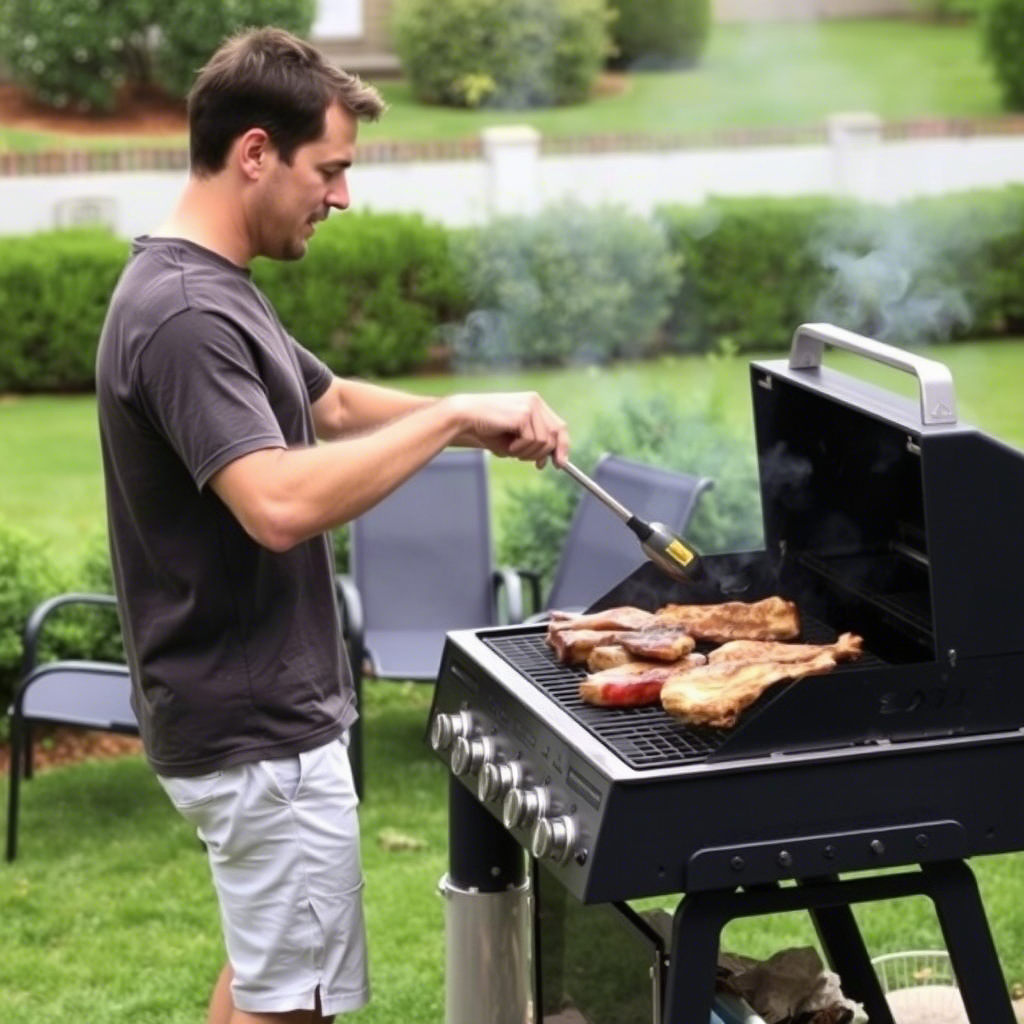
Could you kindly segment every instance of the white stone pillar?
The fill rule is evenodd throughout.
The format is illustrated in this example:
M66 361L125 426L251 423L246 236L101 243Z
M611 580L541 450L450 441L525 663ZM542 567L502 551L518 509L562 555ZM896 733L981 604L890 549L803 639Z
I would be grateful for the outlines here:
M881 197L880 163L882 136L882 120L878 115L867 112L849 112L830 115L827 120L827 131L832 157L835 194L872 202Z
M540 207L540 133L534 128L524 125L493 126L481 132L486 174L485 190L488 213L492 216L534 214Z

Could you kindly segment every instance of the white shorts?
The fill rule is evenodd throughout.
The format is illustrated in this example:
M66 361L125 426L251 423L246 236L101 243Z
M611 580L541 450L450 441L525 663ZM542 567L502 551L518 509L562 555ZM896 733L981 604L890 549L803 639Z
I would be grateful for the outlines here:
M181 816L194 825L206 846L219 902L228 958L233 969L232 997L236 1009L252 1013L275 1013L314 1009L318 989L323 1016L357 1010L369 999L356 796L347 751L340 740L293 757L255 762L196 777L158 777Z

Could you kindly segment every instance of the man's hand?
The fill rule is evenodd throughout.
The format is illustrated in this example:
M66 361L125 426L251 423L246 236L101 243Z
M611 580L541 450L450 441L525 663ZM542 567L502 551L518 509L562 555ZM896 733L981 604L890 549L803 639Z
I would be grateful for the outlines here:
M460 394L445 399L465 425L457 441L486 448L498 455L533 462L542 469L550 456L559 467L568 460L569 438L567 425L536 392Z

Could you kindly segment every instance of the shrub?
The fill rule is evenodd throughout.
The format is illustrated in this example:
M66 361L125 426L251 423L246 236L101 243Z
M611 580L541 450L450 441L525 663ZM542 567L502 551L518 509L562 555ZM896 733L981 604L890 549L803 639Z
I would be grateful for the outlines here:
M692 66L700 61L709 35L711 22L711 0L610 0L610 6L615 15L612 22L612 34L615 51L611 62L613 66L635 69L648 69Z
M250 25L274 24L308 36L315 13L315 0L163 0L8 0L0 6L0 55L16 80L36 99L52 107L92 111L110 111L124 85L158 83L170 96L184 98L196 73L227 35Z
M106 3L101 0L8 0L0 6L0 54L15 81L41 102L51 107L95 111L111 110L121 88L128 81L144 78L148 64L146 33L159 6L154 0L122 0L118 3Z
M611 452L670 469L713 477L715 488L703 496L687 534L704 553L749 549L761 536L759 496L753 451L729 430L715 394L699 395L689 391L658 394L643 399L625 398L588 436L574 445L573 460L585 470L592 469L603 452ZM540 572L547 589L581 491L564 473L542 473L531 482L512 489L500 516L499 562ZM637 543L623 526L623 544Z
M393 34L395 45L415 95L423 102L462 107L530 108L586 101L608 51L607 14L603 0L401 0L394 13Z
M319 227L316 240L303 260L295 262L258 261L254 268L254 279L266 292L290 332L338 373L369 375L395 375L419 368L426 361L432 344L439 340L439 324L462 316L468 307L450 255L446 230L413 215L384 215L357 213L333 218Z
M31 611L42 600L57 592L59 584L47 558L44 543L0 520L0 718L6 714L21 674L23 650L22 639L24 627Z
M881 207L816 198L720 200L698 207L665 206L657 213L688 271L675 300L665 342L671 350L714 350L725 343L743 351L779 349L788 346L794 326L807 320L824 320L898 344L1008 334L1024 326L1024 188L1015 185L1004 189L964 193Z
M308 37L316 12L316 0L204 0L200 3L190 0L164 0L159 9L159 42L154 53L153 66L154 79L173 97L186 97L196 74L226 37L248 26L274 25L304 37Z
M649 354L657 347L659 329L667 313L671 294L678 288L679 265L658 225L615 208L591 210L571 204L549 209L534 218L506 218L454 236L456 261L465 277L474 312L451 336L456 357L470 363L556 364Z
M0 391L88 390L93 386L95 353L110 296L129 252L127 243L100 231L66 231L21 238L0 248Z
M987 0L983 7L983 38L986 51L993 64L996 76L1000 85L1005 104L1009 109L1018 110L1024 109L1024 62L1020 57L1024 51L1024 0Z

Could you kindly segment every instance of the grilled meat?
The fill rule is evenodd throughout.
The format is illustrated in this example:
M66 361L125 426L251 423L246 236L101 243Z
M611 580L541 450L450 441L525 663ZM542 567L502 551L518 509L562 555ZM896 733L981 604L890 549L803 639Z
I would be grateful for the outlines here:
M617 635L613 630L566 629L548 634L547 642L553 648L556 658L562 663L572 665L585 663L592 650L598 646L615 644Z
M753 640L736 640L725 643L708 654L708 662L713 664L730 661L770 661L780 663L789 663L809 660L824 651L829 652L836 661L855 660L861 656L863 642L861 637L851 633L842 633L834 644L826 645L800 644Z
M796 604L776 596L752 603L738 601L704 605L686 605L668 604L657 611L655 618L658 625L680 626L697 639L719 643L739 639L783 641L795 639L801 630Z
M637 660L622 647L617 644L607 643L595 647L589 654L586 660L586 666L589 672L594 673L632 662Z
M671 665L639 661L633 661L589 675L580 684L580 697L584 702L605 707L631 707L658 703L662 686L672 673L684 667L693 667L704 664L706 660L702 654L688 654L679 664Z
M642 629L652 624L654 614L635 607L626 606L593 613L583 613L577 614L558 611L551 611L548 626L548 635L567 629L610 630L635 630Z
M637 658L665 662L675 662L694 650L697 641L683 629L676 627L657 627L615 634L615 642Z
M628 653L638 658L666 662L675 662L695 648L695 640L680 628L659 627L632 631L607 631L592 629L565 629L549 634L548 643L554 650L559 660L567 664L581 664L587 661L590 654L598 646L618 645Z
M762 661L724 661L687 670L675 670L662 685L661 702L665 710L691 724L728 728L734 725L740 713L772 685L784 679L794 679L831 670L837 664L830 651L823 651L808 660L790 663Z

